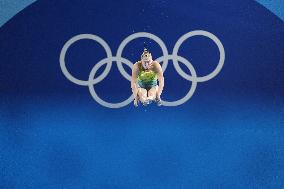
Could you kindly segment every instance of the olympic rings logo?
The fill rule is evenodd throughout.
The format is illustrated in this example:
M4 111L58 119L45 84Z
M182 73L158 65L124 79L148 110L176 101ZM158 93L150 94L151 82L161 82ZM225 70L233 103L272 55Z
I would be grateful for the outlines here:
M189 100L195 92L198 82L204 82L209 80L215 77L221 70L224 64L225 58L225 51L223 46L220 40L213 34L209 32L201 30L196 30L187 33L181 36L176 43L173 49L172 54L169 54L165 44L160 38L153 34L145 32L141 32L135 33L129 36L123 40L119 47L117 51L116 56L112 56L111 50L109 46L103 39L98 36L91 34L83 34L77 35L73 37L65 43L61 51L60 56L60 66L63 73L67 79L76 84L82 86L87 86L94 100L100 104L105 107L112 108L119 108L123 107L127 105L133 101L133 94L127 99L122 102L117 103L113 103L107 102L100 98L97 94L94 88L94 85L102 81L109 73L112 66L112 62L116 61L119 71L125 79L131 81L131 76L123 69L122 62L128 66L132 69L133 65L128 59L121 57L123 50L128 43L133 40L137 38L148 38L155 41L161 48L164 55L155 60L159 62L163 62L162 67L163 71L165 71L167 67L169 60L172 60L174 67L179 75L185 79L192 82L191 88L184 97L178 100L172 102L166 101L162 101L162 105L167 106L177 106L182 104ZM196 72L194 68L190 62L186 59L178 55L179 48L183 42L189 38L196 36L203 36L207 37L213 41L217 46L219 50L219 61L217 67L209 74L201 77L197 76ZM97 42L105 49L107 57L101 60L96 64L95 64L90 73L88 80L81 80L74 77L68 70L66 66L65 59L66 54L70 46L76 42L81 41L79 40L86 39L93 40ZM94 77L99 68L105 64L107 64L105 69L101 75L96 78ZM183 63L190 71L191 75L189 75L182 70L179 64L179 62Z

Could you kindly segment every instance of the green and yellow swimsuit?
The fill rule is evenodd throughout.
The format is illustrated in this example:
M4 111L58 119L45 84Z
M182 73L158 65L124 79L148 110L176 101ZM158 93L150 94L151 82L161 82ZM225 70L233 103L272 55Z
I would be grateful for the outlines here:
M156 72L155 72L152 70L144 70L142 66L143 65L139 66L139 72L137 82L139 87L144 88L147 90L151 89L153 87L157 86L157 76Z

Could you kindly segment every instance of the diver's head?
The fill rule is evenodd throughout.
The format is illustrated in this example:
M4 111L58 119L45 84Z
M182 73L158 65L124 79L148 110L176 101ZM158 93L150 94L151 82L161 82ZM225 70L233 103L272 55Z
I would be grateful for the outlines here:
M144 50L141 56L141 60L142 64L145 69L149 69L149 67L150 67L153 60L152 61L152 56L150 52L145 48L144 49Z

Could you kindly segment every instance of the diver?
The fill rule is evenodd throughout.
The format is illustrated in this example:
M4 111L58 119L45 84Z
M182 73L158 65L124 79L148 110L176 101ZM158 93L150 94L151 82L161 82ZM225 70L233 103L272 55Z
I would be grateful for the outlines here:
M151 53L145 48L141 56L141 60L135 63L133 67L132 72L131 86L134 98L134 106L138 107L137 106L140 101L144 106L149 104L154 101L156 102L158 106L162 106L161 96L164 86L164 81L163 72L161 66L157 61L153 61ZM159 81L159 86L158 84Z

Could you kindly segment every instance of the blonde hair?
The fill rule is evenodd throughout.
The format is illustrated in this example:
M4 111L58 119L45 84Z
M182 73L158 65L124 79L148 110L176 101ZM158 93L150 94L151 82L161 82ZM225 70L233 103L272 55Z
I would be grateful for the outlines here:
M151 55L150 51L146 48L145 47L141 56L141 60L145 54L150 54Z

